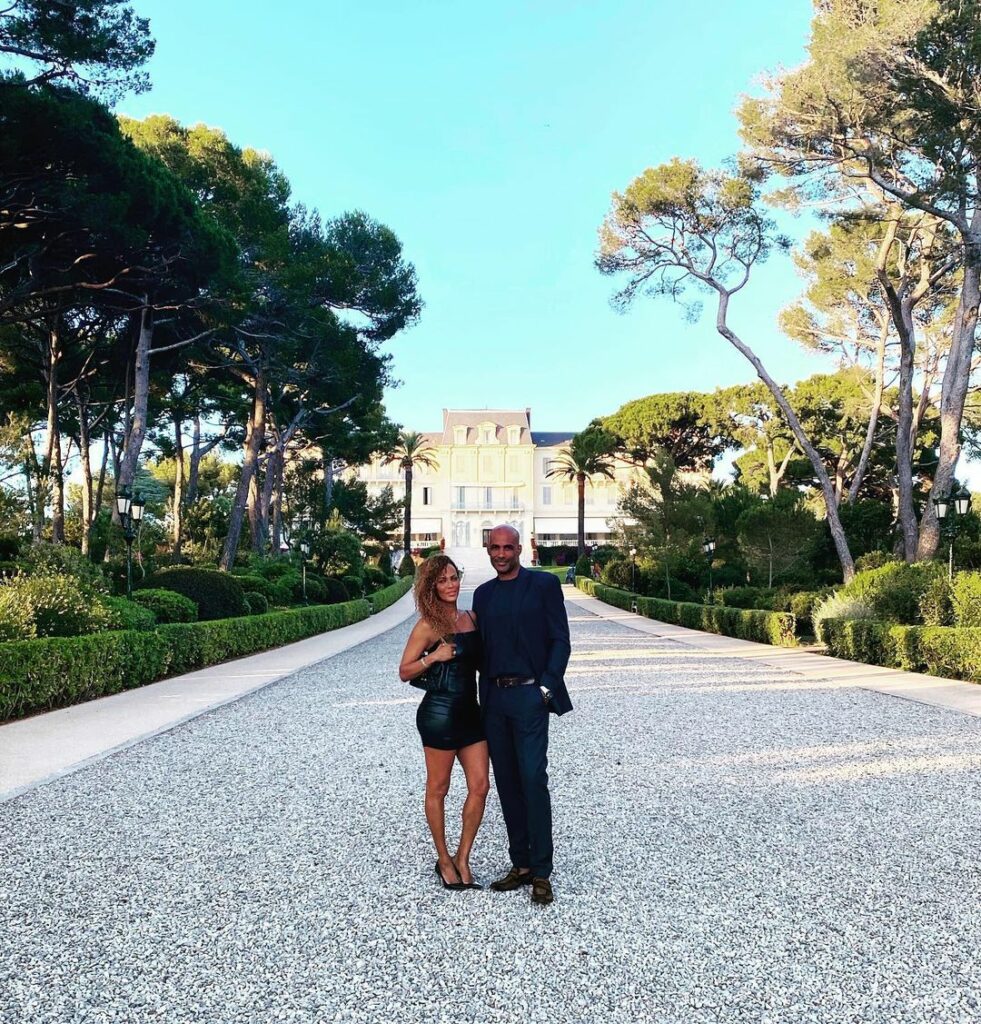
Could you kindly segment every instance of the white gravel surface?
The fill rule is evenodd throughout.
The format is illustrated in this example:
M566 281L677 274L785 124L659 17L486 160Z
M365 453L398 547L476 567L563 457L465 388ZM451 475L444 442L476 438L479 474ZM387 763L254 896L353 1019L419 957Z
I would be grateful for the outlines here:
M981 720L864 691L822 687L756 664L660 640L573 609L573 659L567 679L577 710L552 725L551 770L556 830L555 904L532 907L527 891L446 893L437 886L422 808L423 761L413 718L419 693L398 681L395 668L409 625L0 807L0 1020L5 1024L334 1022L638 1022L975 1022L981 1020L979 865L981 854ZM506 869L506 841L494 795L472 866L485 883ZM454 828L464 793L460 772L449 800Z

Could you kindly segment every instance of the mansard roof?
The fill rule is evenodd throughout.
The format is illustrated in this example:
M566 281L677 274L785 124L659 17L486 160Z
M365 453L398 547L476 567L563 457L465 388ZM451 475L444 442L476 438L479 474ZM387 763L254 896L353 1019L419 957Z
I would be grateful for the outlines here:
M532 444L538 447L551 447L565 445L570 443L574 435L572 431L558 432L544 432L536 431L531 433Z
M496 429L496 440L501 444L507 443L507 428L513 426L520 427L519 444L541 447L554 447L567 445L574 435L573 431L532 432L530 428L530 407L522 410L496 409L468 410L443 410L443 431L422 433L426 442L434 446L455 444L456 427L466 427L466 444L476 444L478 437L478 428L491 423Z
M496 439L500 442L506 442L506 427L517 426L521 428L519 444L530 444L530 407L520 410L496 409L470 410L443 410L443 428L441 444L455 444L455 428L464 426L467 430L466 443L476 443L477 428L486 424L493 424L496 429Z

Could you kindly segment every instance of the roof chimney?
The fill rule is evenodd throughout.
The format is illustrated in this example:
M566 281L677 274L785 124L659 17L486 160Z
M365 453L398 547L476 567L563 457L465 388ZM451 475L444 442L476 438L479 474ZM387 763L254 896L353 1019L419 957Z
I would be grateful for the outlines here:
M531 425L531 408L526 406L526 414L528 421L528 426L530 431Z

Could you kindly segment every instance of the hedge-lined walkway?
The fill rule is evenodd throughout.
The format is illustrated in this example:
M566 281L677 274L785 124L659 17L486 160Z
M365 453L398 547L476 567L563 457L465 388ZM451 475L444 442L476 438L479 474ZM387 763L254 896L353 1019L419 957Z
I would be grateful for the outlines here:
M119 676L119 664L104 658L105 669L117 672L110 695L0 726L0 801L90 760L165 730L389 630L413 614L412 599L404 582L371 596L374 612L369 618L369 602L364 600L344 605L314 607L249 618L190 624L189 628L205 628L211 637L226 635L231 642L261 652L229 661L216 660L206 667L154 683L132 676ZM56 641L34 641L7 646L36 648L51 644L65 661L61 694L73 691L71 658L64 655L65 644L88 644L98 637ZM124 648L127 638L152 643L156 632L100 634L106 652ZM277 646L283 634L307 638ZM181 655L208 653L198 643ZM228 650L212 643L211 655L228 655ZM38 663L49 671L53 665L47 658ZM262 628L279 619L279 629Z
M593 1024L761 1022L772 1024L952 1024L978 1020L981 983L978 851L981 846L981 720L789 673L766 662L713 649L661 638L590 613L569 593L574 649L567 680L577 709L553 726L551 760L557 841L556 904L546 909L531 907L527 894L447 893L437 888L421 806L422 764L413 714L418 697L394 673L409 623L270 687L0 807L0 1020L44 1024L174 1021L190 1024L479 1021L483 1024ZM472 864L481 881L502 869L506 844L494 798ZM455 822L463 794L459 778L450 796L450 820Z

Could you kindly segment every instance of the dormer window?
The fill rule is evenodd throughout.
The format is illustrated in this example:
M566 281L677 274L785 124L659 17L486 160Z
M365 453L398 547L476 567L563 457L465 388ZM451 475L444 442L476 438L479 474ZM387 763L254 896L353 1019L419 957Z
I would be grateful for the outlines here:
M493 444L496 440L496 427L492 424L484 424L479 427L479 438L481 444Z
M521 427L512 425L508 427L508 443L513 446L520 444L520 437Z
M467 442L467 428L464 426L458 426L454 428L454 443L457 445L465 445Z

